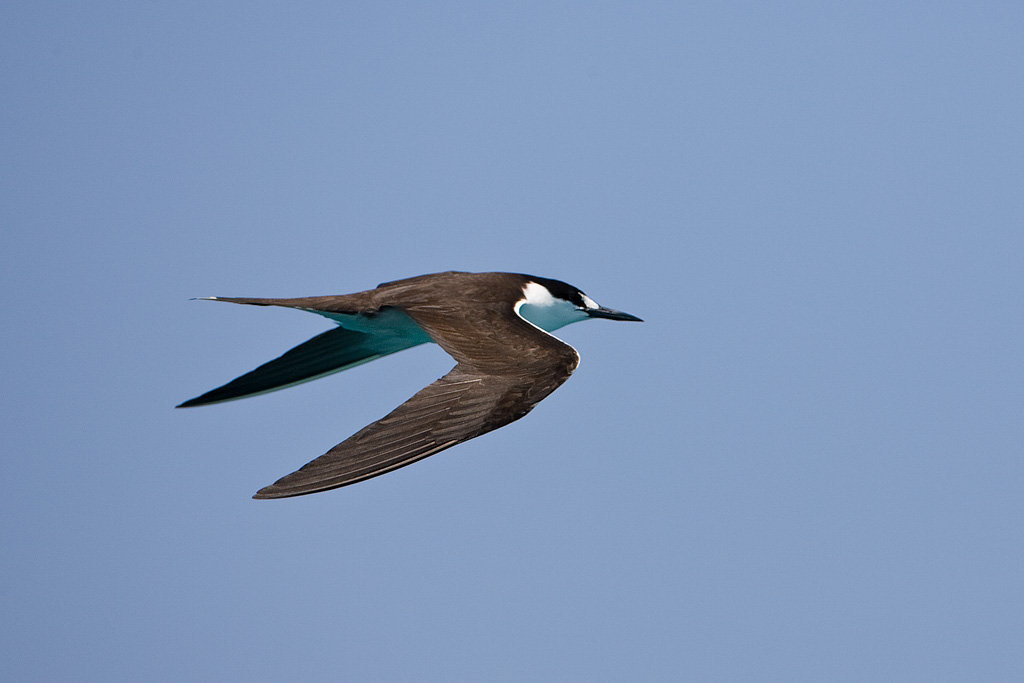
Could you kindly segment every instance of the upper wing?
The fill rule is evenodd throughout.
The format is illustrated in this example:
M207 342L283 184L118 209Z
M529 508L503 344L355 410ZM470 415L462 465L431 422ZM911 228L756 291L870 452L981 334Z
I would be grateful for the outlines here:
M309 381L365 363L406 348L417 345L418 342L395 339L380 339L370 335L338 327L323 333L288 351L280 357L270 361L222 386L180 404L178 408L201 406L265 393Z
M354 483L389 472L502 426L526 414L533 405L524 403L524 389L505 378L477 375L457 366L449 374L426 387L385 417L364 428L320 457L255 494L256 499L282 498L324 491Z
M179 408L201 406L265 393L323 377L429 341L429 337L408 317L396 310L375 311L361 294L332 297L312 297L293 299L262 299L216 298L212 300L246 304L279 306L302 309L322 314L343 325L356 326L359 330L341 327L327 331L288 351L280 357L266 363L226 384L180 404Z

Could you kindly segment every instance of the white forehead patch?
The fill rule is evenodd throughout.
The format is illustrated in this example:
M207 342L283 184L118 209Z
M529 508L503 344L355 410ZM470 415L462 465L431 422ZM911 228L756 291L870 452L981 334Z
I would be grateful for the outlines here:
M588 319L588 314L578 308L570 302L553 296L547 288L539 283L528 282L523 289L523 298L514 305L515 312L522 318L545 331L550 332L573 322Z
M551 293L545 286L535 282L528 282L523 289L525 299L523 303L535 306L550 306L556 303L555 297Z
M599 305L589 297L581 292L581 297L583 302L587 309L593 310L599 308Z

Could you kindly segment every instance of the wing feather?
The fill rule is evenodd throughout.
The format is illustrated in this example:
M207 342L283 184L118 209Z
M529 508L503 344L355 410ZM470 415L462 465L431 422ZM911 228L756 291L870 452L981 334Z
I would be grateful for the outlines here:
M302 309L326 315L342 326L320 334L268 362L222 386L180 404L178 408L193 407L229 401L274 391L317 379L430 341L426 334L414 328L415 324L403 314L392 311L384 316L359 294L334 297L312 297L292 299L217 298L213 300L263 306L277 306ZM387 323L374 330L373 323L387 319ZM350 328L362 324L363 330Z
M260 499L290 497L323 491L362 481L407 465L504 425L526 414L500 410L519 394L518 388L504 378L469 376L458 365L452 372L428 386L383 418L364 428L320 457L270 486L261 489L254 497Z
M418 340L399 337L378 337L338 327L318 335L268 362L222 386L180 404L179 408L192 407L224 402L274 391L310 381L351 368L420 344Z

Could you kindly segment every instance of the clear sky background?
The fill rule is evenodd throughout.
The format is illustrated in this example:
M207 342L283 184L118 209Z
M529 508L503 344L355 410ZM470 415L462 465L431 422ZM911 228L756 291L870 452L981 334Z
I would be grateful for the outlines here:
M5 2L0 9L0 243L3 495L0 499L0 679L11 681L1019 681L1024 663L1024 11L1020 2L697 3L687 2L177 2ZM424 346L309 385L224 405L177 411L172 406L235 377L328 327L308 313L189 301L194 296L297 296L356 292L388 280L447 269L520 271L570 281L602 304L644 317L645 324L587 322L560 331L582 354L580 370L525 420L389 475L329 493L281 501L251 501L250 494L322 453L447 371L453 363L437 346Z

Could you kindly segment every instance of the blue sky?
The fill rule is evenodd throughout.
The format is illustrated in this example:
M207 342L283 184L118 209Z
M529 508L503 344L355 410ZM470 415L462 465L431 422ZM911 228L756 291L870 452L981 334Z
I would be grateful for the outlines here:
M1020 676L1024 630L1024 201L1024 10L1016 3L389 3L12 3L0 7L0 185L3 382L4 523L0 529L0 677L6 680L609 681L1004 681ZM298 296L355 292L388 280L447 269L519 271L571 281L602 304L644 317L644 325L592 322L559 332L583 357L576 375L524 420L395 473L345 489L286 501L252 501L249 496L385 413L453 365L436 346L421 347L318 382L235 403L177 412L172 406L235 377L329 326L315 315L190 301L195 296Z

